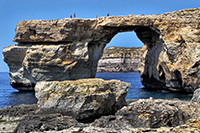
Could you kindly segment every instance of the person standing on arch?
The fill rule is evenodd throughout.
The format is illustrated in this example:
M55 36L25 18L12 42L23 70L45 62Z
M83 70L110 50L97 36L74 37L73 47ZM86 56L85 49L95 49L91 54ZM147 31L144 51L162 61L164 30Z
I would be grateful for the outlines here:
M70 14L70 18L72 18L72 14Z
M76 14L74 12L74 18L76 18Z
M108 12L107 16L108 18L110 14Z

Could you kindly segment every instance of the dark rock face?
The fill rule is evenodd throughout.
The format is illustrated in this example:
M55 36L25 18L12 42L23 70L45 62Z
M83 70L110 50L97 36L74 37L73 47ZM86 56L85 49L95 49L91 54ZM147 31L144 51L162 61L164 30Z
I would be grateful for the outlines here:
M135 100L127 101L128 105L119 110L115 115L103 116L90 123L81 123L76 120L67 114L64 114L58 111L46 109L39 110L35 105L23 105L5 108L0 110L3 115L1 115L0 123L1 127L5 127L6 122L13 125L14 121L16 122L12 129L8 130L0 128L0 131L8 131L12 132L15 128L15 133L30 132L43 132L48 131L51 133L58 132L73 132L77 133L79 132L83 133L104 132L108 131L111 132L117 132L121 133L128 132L161 132L165 133L174 132L191 132L191 133L195 131L200 132L200 128L199 123L200 123L199 116L200 107L198 104L185 101L175 100L164 100L158 99L154 100L145 99ZM2 113L6 111L8 113ZM7 119L2 118L6 117ZM26 109L26 111L22 110Z
M52 114L49 113L49 109L48 111L41 112L36 115L32 116L31 116L27 119L20 122L20 123L16 128L14 131L14 132L19 133L25 132L38 131L42 132L45 131L49 131L54 130L59 131L65 129L67 129L71 127L84 127L88 124L82 124L78 122L78 121L74 119L70 116L65 116L61 114L52 112Z
M117 47L109 47L105 48L102 56L98 63L97 72L138 72L138 68L137 67L140 62L140 52L141 48L131 47L133 48Z
M142 127L145 128L150 128L169 127L173 127L186 123L186 122L189 118L194 117L192 113L187 110L187 108L191 106L188 101L187 104L184 104L184 109L180 107L182 106L181 101L175 101L165 100L167 101L161 100L148 100L140 99L130 103L129 105L124 107L118 111L115 115L116 116L104 116L99 119L98 119L92 124L93 126L104 127L108 128L109 127L115 127L115 129L119 128L126 129Z
M38 108L36 104L32 105L25 105L11 106L5 107L7 108L0 109L0 132L8 131L13 132L13 131L17 126L18 124L30 116L35 114L35 112Z

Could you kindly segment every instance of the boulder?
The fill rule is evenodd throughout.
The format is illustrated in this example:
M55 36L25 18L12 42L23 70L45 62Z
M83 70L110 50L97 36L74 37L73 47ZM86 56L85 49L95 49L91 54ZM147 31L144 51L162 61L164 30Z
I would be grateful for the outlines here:
M134 31L139 39L144 43L140 57L141 62L138 67L140 74L142 83L146 88L159 90L162 89L176 92L193 93L195 89L199 88L200 84L200 57L200 23L199 18L200 12L200 8L196 8L194 9L188 9L156 15L132 15L122 16L102 17L95 19L71 19L67 18L59 20L52 20L48 21L42 20L28 20L19 22L15 28L16 33L13 41L18 42L17 46L12 46L8 47L3 50L3 56L4 60L8 65L10 69L10 75L11 85L19 90L33 90L35 83L42 80L51 81L55 79L60 80L67 80L95 77L97 64L102 55L104 48L117 33L124 32ZM65 48L58 49L59 45L64 45ZM49 53L55 53L54 57ZM55 68L55 74L52 68Z
M113 114L119 109L123 107L126 103L125 98L131 83L122 82L118 80L112 80L106 81L102 79L79 79L81 80L69 81L42 81L37 83L35 87L36 98L38 99L38 105L40 109L44 109L57 110L62 113L69 114L78 120L83 120L87 119L88 120L96 118L102 116L102 115Z

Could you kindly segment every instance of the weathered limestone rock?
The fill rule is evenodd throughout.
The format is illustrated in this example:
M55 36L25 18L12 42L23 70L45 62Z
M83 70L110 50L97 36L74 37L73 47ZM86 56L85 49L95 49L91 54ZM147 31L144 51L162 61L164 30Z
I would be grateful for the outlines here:
M5 131L13 132L14 128L16 133L29 132L42 133L40 132L49 133L61 133L65 132L74 133L83 133L106 132L113 132L122 133L126 132L130 133L135 132L142 132L153 133L151 132L160 133L169 133L173 132L175 133L179 132L184 133L196 133L200 132L200 121L199 117L200 105L196 103L191 103L187 101L174 100L164 100L158 99L154 100L144 99L137 100L127 100L128 105L120 109L115 115L103 116L90 123L83 123L79 122L67 114L65 114L58 112L54 112L54 110L38 110L37 105L23 105L7 107L3 109L0 109L0 132L7 132ZM12 130L7 128L10 126L13 126Z
M13 132L16 127L17 127L19 123L31 115L35 114L35 112L38 108L36 104L32 105L23 105L13 106L9 106L5 108L0 108L0 131L1 133L4 132Z
M197 88L194 92L193 96L191 100L191 102L198 102L196 103L200 104L200 87L198 90Z
M58 131L65 129L67 129L71 127L75 127L79 128L88 126L86 125L88 124L83 124L78 122L78 121L74 119L70 116L63 115L59 113L51 112L53 113L45 112L41 112L34 115L32 115L21 121L20 122L17 126L14 131L15 133L19 133L35 131L40 131L42 132L51 130Z
M199 105L195 103L193 105L189 102L177 100L166 100L158 99L154 100L144 99L138 99L140 100L135 100L126 106L119 110L115 113L115 116L103 116L99 119L95 120L92 124L92 126L104 128L109 128L111 127L117 130L123 129L124 130L128 130L132 128L140 128L138 127L149 128L170 127L175 127L186 123L188 119L193 118L198 118L199 116L198 111L200 111Z
M200 86L200 70L200 51L200 8L189 9L167 13L159 15L133 15L113 17L103 17L96 19L71 19L67 18L59 20L52 20L48 21L42 20L32 20L22 21L17 24L15 38L12 40L18 42L18 45L9 47L3 50L4 58L10 69L11 84L16 88L20 90L24 90L24 86L34 86L35 82L43 80L52 80L56 78L63 77L62 79L85 78L94 77L97 65L97 63L101 56L105 46L118 32L135 31L138 37L144 44L141 56L141 62L138 68L140 72L142 84L145 86L152 89L164 89L172 91L177 91L191 93ZM37 55L31 47L35 47L38 46L38 51L42 51L45 44L46 48L52 44L56 47L62 44L73 45L67 51L63 50L64 59L70 64L64 67L62 65L58 67L58 62L61 60L52 61L50 69L56 67L64 76L58 74L59 76L55 78L55 73L45 67L50 65L45 61L50 61L48 52ZM78 44L84 45L88 52L80 51L76 59L72 52L77 53L76 50ZM70 77L69 69L71 73L77 73L78 68L80 75ZM12 60L11 57L16 55L14 54L17 53L16 57L20 57L15 60ZM56 55L51 58L55 59L60 56ZM90 70L82 69L84 64L88 64L84 66L84 67ZM79 60L79 56L86 58ZM48 75L50 71L52 72L52 75ZM69 50L71 54L67 55ZM56 51L55 49L50 52Z
M35 85L38 81L67 80L71 80L84 78L91 77L95 77L97 66L98 59L99 59L102 52L97 48L94 51L93 46L88 46L88 43L61 43L56 45L49 43L43 43L45 44L35 45L28 44L24 45L14 45L7 48L3 50L4 56L4 60L10 68L10 82L13 87L19 90L24 91L29 91L33 90Z
M133 47L129 48L123 47L108 47L106 48L105 48L102 56L98 63L97 72L136 72L138 71L137 67L140 62L140 52L141 48L137 48Z
M125 99L127 93L130 86L130 84L125 82L122 82L118 80L113 80L105 81L102 79L79 79L81 80L71 81L51 81L47 82L47 81L38 82L35 87L36 96L38 100L38 105L40 109L54 109L69 114L75 118L79 120L87 119L87 120L99 117L100 116L107 114L112 114L116 112L117 110L121 108L126 104Z

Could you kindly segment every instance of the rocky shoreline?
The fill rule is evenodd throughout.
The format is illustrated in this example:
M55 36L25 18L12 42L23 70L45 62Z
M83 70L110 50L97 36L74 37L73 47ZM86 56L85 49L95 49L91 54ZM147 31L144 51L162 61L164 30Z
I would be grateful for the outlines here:
M148 99L139 99L137 100L127 100L127 105L120 109L113 115L105 115L98 118L91 122L84 122L78 121L68 114L66 114L53 110L38 109L37 105L27 105L9 106L0 110L0 132L16 132L14 133L30 132L39 133L43 132L50 133L62 133L66 132L71 133L89 133L100 132L125 133L123 132L132 133L149 132L166 133L174 132L193 133L200 132L200 114L199 116L200 106L196 103L192 103L188 101L182 101L175 99L170 100L156 99L152 100Z
M13 40L19 44L4 48L3 53L4 61L9 65L9 70L10 84L15 88L21 91L35 91L38 101L37 105L28 105L10 106L0 110L0 132L6 132L23 133L30 132L34 133L47 132L51 133L56 132L86 133L101 132L129 133L152 132L166 133L177 132L193 133L200 132L200 94L199 67L200 55L199 50L200 36L200 23L199 18L200 12L200 8L189 9L158 15L133 15L114 17L105 17L94 19L66 19L48 21L42 20L32 20L22 21L17 24L15 36ZM146 87L157 90L167 90L175 92L194 93L193 97L191 101L182 101L175 99L170 100L154 99L143 99L125 100L130 84L117 80L112 80L94 79L96 72L98 62L102 55L105 47L118 32L134 31L138 37L144 44L140 54L130 53L125 55L118 51L121 57L116 61L128 62L133 64L141 61L138 67L142 84ZM136 60L131 59L132 55L138 55ZM111 61L106 59L102 63ZM124 67L124 69L129 69L129 67Z
M161 133L180 132L191 133L200 132L200 106L199 102L200 100L199 89L196 90L191 101L187 101L175 99L168 100L166 99L156 99L152 98L146 99L125 99L130 84L128 83L117 80L89 79L79 79L81 80L69 81L42 81L37 83L35 87L35 94L38 100L37 104L29 105L8 106L8 107L0 109L0 132L19 133L40 133L44 132L49 133L63 133L67 132L72 133L92 133L96 132L107 133L107 132L114 133L121 133L128 132L126 133L154 132Z

